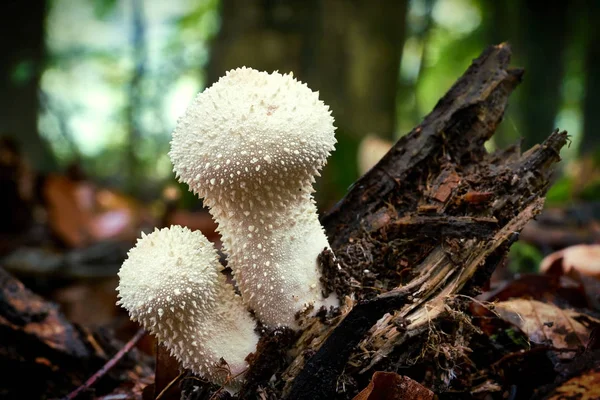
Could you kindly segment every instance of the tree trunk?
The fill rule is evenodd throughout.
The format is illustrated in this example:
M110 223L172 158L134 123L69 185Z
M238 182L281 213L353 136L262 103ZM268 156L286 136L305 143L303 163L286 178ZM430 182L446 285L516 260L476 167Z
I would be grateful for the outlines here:
M316 62L309 64L309 85L320 91L324 100L333 110L339 130L353 136L362 137L368 133L374 133L389 139L393 138L396 122L396 98L400 61L405 35L405 20L408 2L383 0L368 2L339 0L323 1L322 10L319 14L319 37L315 37L313 45L317 47Z
M126 110L129 132L127 145L124 162L127 167L127 186L130 191L135 193L139 190L140 180L140 158L138 154L141 137L141 126L140 115L142 110L143 100L143 81L145 73L147 54L147 50L145 34L146 29L143 0L132 0L131 46L133 53L134 68L132 72L128 93L129 97L129 103Z
M517 25L519 30L513 42L518 54L522 55L523 65L527 73L524 79L520 101L517 106L520 112L523 131L520 135L524 137L524 146L528 148L544 140L546 133L554 129L555 121L562 98L561 94L567 33L567 19L569 2L560 1L547 4L533 0L527 0L519 4Z
M207 86L217 81L227 70L243 66L269 71L278 70L282 73L292 72L300 79L306 79L306 60L312 58L312 47L309 39L311 33L316 27L319 5L319 0L291 1L250 0L241 2L233 0L223 0L221 4L221 30L212 44L211 57L207 70Z
M27 1L10 0L4 2L0 14L0 46L2 53L0 60L0 135L6 135L15 138L26 156L38 170L46 171L54 169L56 165L53 155L47 143L40 137L38 129L39 95L39 86L45 55L44 32L46 9L46 0Z
M523 66L526 71L521 89L515 94L508 112L511 119L501 126L499 134L495 138L495 143L501 147L514 143L523 137L525 149L544 140L544 134L553 129L562 97L561 93L564 70L564 58L567 35L567 15L568 7L577 7L576 3L570 6L568 2L554 2L550 5L533 0L509 0L502 2L491 1L482 3L484 14L484 27L489 43L509 42L516 50L515 62Z
M587 23L587 44L584 62L585 62L585 95L583 105L583 115L584 119L583 128L583 135L580 146L581 153L584 154L596 155L600 150L600 72L600 28L597 23L600 19L600 4L596 1L589 1L587 9L587 17L583 23Z
M552 134L543 145L537 145L522 156L516 147L488 154L483 145L494 133L503 116L509 96L520 81L524 71L508 67L511 52L507 45L499 45L485 51L453 86L420 125L399 141L381 161L356 183L348 194L323 220L332 247L347 276L349 289L359 301L342 311L343 319L335 326L312 325L296 343L296 350L304 349L283 375L287 382L284 392L287 399L318 399L343 398L338 383L343 376L349 377L346 390L354 391L367 385L367 378L375 370L411 368L420 356L421 366L435 364L436 350L428 341L432 324L443 317L445 323L460 324L453 316L452 297L472 296L480 290L526 223L540 212L554 165L559 159L558 153L567 141L566 132ZM441 379L432 383L439 392L447 391L442 372L437 371ZM359 382L358 388L349 389L352 382ZM338 295L345 293L337 286Z

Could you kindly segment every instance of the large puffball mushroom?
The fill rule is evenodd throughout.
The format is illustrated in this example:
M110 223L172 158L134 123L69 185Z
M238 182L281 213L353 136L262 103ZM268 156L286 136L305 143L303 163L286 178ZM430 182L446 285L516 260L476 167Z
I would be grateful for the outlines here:
M261 72L245 67L230 71L216 83L198 95L178 122L172 138L170 155L177 176L204 200L218 224L228 258L228 265L232 268L243 299L265 325L298 328L295 316L312 305L316 311L322 306L336 306L340 303L334 294L324 299L317 261L319 253L330 246L319 222L312 194L314 181L335 144L333 118L329 109L313 91L290 75Z
M130 251L119 272L120 281L118 286L119 304L128 310L131 317L157 338L185 368L217 384L227 384L229 388L236 388L249 364L244 359L257 348L258 337L254 330L255 324L250 315L221 272L221 266L215 249L202 233L177 226L154 231L148 235L144 235ZM225 360L227 366L222 365L221 359Z

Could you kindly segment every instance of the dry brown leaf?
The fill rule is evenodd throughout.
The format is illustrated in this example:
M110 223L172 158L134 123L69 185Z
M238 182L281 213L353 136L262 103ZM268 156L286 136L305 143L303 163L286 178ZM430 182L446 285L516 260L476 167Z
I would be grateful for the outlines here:
M87 229L90 219L90 215L84 211L80 205L81 198L85 198L85 191L80 188L77 183L64 176L54 175L49 175L46 180L43 191L48 217L48 221L53 231L70 247L81 247L87 243L88 236Z
M588 400L600 399L600 368L596 368L585 372L579 376L570 379L555 389L550 395L546 397L549 400L563 400L567 399Z
M417 382L405 376L398 375L398 373L377 371L374 374L368 386L356 396L352 400L432 400L434 397L434 393Z
M108 239L133 240L139 235L140 225L149 220L147 211L136 201L130 197L112 190L97 188L90 182L70 179L69 177L57 175L49 175L43 189L50 227L69 247L83 247L93 243Z
M592 328L583 324L582 320L600 323L600 321L570 309L562 309L552 304L548 304L533 300L518 299L496 303L495 309L498 315L504 320L518 327L528 336L530 341L537 344L550 344L554 347L562 349L584 347L588 344L590 333ZM565 354L565 358L569 358L569 354Z
M560 263L565 274L574 269L584 275L600 278L600 245L586 245L582 244L569 247L549 255L544 258L541 263L540 268L541 272L548 272L556 263Z

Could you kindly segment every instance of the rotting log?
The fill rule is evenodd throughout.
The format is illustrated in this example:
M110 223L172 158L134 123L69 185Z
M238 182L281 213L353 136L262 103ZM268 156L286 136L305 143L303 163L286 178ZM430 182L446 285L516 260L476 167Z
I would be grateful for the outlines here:
M454 319L453 300L477 294L525 225L541 211L554 166L560 160L559 152L568 140L566 132L555 131L545 142L522 154L518 146L490 153L483 147L501 121L511 93L521 81L523 70L509 67L511 51L508 45L502 44L487 49L452 87L420 125L400 140L377 165L355 183L346 196L322 220L346 278L341 288L338 279L330 287L340 293L353 292L355 301L347 299L341 315L326 321L313 319L294 345L295 358L279 377L286 384L267 391L272 398L303 399L350 398L366 385L374 370L399 369L404 365L413 365L424 353L432 328L441 317L458 325L459 321ZM435 389L444 391L443 379L439 378Z

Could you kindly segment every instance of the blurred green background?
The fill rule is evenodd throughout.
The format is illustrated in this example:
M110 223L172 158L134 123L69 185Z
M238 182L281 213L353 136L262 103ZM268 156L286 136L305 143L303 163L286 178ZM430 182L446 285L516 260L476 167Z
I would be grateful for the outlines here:
M575 195L597 197L594 153L598 150L600 122L600 1L470 0L168 0L5 0L0 7L0 40L3 54L0 63L0 135L14 136L35 171L59 172L76 163L90 179L145 199L153 199L173 178L167 153L172 128L193 97L229 69L244 65L266 70L290 71L319 93L334 112L339 143L319 184L318 199L322 210L340 198L369 162L359 160L359 146L365 158L381 153L388 144L414 128L484 47L508 40L514 51L513 65L526 68L525 82L516 90L500 130L489 145L492 149L522 140L524 149L542 141L556 126L569 131L573 142L564 154L563 171L583 173L585 190L573 183L575 178L566 173L549 197L552 202L570 201ZM591 161L592 167L570 168L583 157Z

